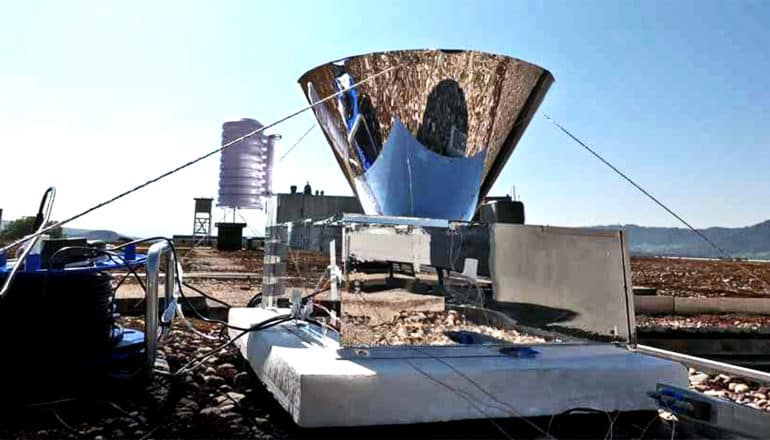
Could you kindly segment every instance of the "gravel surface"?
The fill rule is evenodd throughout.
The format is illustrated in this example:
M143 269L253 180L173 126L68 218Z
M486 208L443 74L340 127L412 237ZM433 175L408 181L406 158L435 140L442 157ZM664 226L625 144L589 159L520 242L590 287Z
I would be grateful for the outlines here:
M737 262L648 257L632 257L631 261L633 285L658 288L658 295L697 297L770 297L770 263L754 262Z
M183 269L188 272L235 272L255 274L260 280L262 275L262 267L264 256L262 250L220 251L214 248L201 247L193 249L180 257L183 262ZM329 264L328 255L324 253L300 250L290 250L286 258L287 263L286 274L289 285L296 286L313 287L326 268Z
M634 285L656 288L659 295L695 297L770 297L770 263L754 262L734 262L652 257L631 257L632 276ZM245 250L229 252L218 251L214 248L200 247L187 252L181 252L185 271L204 272L240 272L261 275L264 254L260 251ZM295 286L312 287L328 263L328 256L323 253L292 250L288 258L287 273L289 284Z
M637 315L636 320L637 328L644 329L702 329L725 330L758 331L766 331L770 330L770 316L756 315L726 314L714 315L674 316L670 315L662 316Z
M690 388L694 389L706 395L733 401L737 403L770 412L770 387L747 381L741 378L733 377L725 374L711 375L697 371L694 369L690 368L689 373Z
M451 310L442 312L401 312L389 322L372 325L369 324L370 318L365 316L356 316L346 315L343 319L342 334L346 345L376 346L381 345L451 345L459 343L447 336L449 332L469 332L484 335L499 340L523 344L547 343L545 338L523 334L515 330L494 328L490 326L476 324L469 321L459 312Z
M121 390L89 390L75 400L63 395L60 401L34 407L3 409L0 413L0 438L282 438L308 435L299 431L288 416L252 373L235 348L229 347L218 352L197 369L174 377L155 375L151 383L136 384ZM635 284L659 288L658 294L690 296L770 296L763 291L764 282L742 271L733 263L652 258L632 258ZM368 327L366 317L347 317L343 334L351 335L359 345L455 344L444 332L471 332L515 343L547 343L543 338L469 322L455 311L444 312L400 313L392 322ZM728 375L710 375L690 369L690 387L700 392L770 412L770 388ZM770 328L770 317L744 315L656 316L638 315L636 324L641 328L726 328L752 331ZM220 252L210 248L192 250L185 266L186 271L224 271L261 273L263 253L256 251ZM419 436L466 437L471 433L482 432L483 437L500 436L490 423L463 422L454 424L435 424L392 431L382 428L345 431L341 436L351 438L368 437L388 432L400 437ZM168 342L160 349L172 372L189 361L222 343L221 339L211 341L177 325ZM313 286L326 264L324 256L309 253L297 253L288 268L291 284ZM239 304L259 288L258 281L195 280L195 284L219 296L238 291L237 298L226 298ZM207 335L220 337L219 326L196 321L195 327ZM760 273L770 280L770 263L741 263ZM143 328L142 320L134 318L120 318L126 327ZM335 431L327 437L333 438L341 432Z
M3 412L0 421L0 438L143 438L284 438L289 420L277 408L272 398L255 378L235 348L227 348L220 351L195 370L175 377L156 375L151 383L135 385L119 393L90 392L86 397L33 408ZM212 341L177 327L171 334L169 341L160 350L160 357L167 359L171 372L177 371L183 364L222 343L221 339ZM195 327L209 336L219 337L219 326L196 321ZM121 318L124 326L142 328L142 320L132 318ZM277 414L278 423L274 423Z
M120 391L93 391L76 400L67 400L31 408L0 411L0 438L242 438L276 439L293 437L358 438L468 438L501 438L497 423L517 438L538 438L530 426L516 419L500 420L495 423L475 421L395 427L361 428L338 430L305 431L297 428L283 410L252 374L236 349L228 348L219 351L199 368L176 377L156 375L151 383L134 385ZM690 370L691 387L706 394L769 411L770 390L753 383L724 375L709 375ZM161 350L161 357L166 359L172 372L192 359L219 345L222 341L211 341L177 326ZM586 420L572 422L559 418L551 431L559 438L586 426ZM462 318L452 313L436 314L428 313L426 319L449 320L454 317L453 329L469 328ZM221 335L218 326L196 321L194 327L213 338ZM503 338L510 336L484 326L470 326L472 330ZM134 318L120 318L124 326L142 328L142 320ZM404 325L410 328L421 328L425 319L409 322L404 315ZM606 429L602 416L592 422L602 434ZM549 424L549 417L537 422L543 427ZM527 336L512 334L514 338Z
M183 262L183 270L193 272L233 272L262 273L263 255L261 251L239 250L241 251L220 251L214 248L206 247L198 247L186 252L180 252L180 257Z
M261 280L222 280L198 278L185 279L185 282L195 287L216 298L236 307L245 306L251 298L261 290ZM135 298L138 300L145 297L145 291L139 284L132 280L123 283L119 288L116 295L117 299ZM185 295L191 298L201 296L190 288L184 288ZM159 293L162 297L164 291L162 286ZM143 307L143 303L138 303L138 307Z

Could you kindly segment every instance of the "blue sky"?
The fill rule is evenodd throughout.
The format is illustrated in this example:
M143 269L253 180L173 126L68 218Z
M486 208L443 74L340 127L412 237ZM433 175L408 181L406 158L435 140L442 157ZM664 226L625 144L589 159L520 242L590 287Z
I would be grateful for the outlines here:
M55 217L64 217L218 145L222 121L249 115L267 123L306 104L295 81L307 69L342 56L379 50L434 47L476 49L515 56L550 69L557 80L491 193L508 193L513 185L526 204L529 223L559 225L617 224L676 225L675 221L561 134L541 115L547 112L697 226L743 226L770 218L770 181L767 177L770 149L770 3L761 1L687 1L665 2L555 1L253 2L72 2L5 2L0 17L0 203L5 219L33 213L46 184L59 188ZM219 159L213 158L79 221L74 226L112 229L135 235L190 233L193 196L215 196ZM279 191L307 181L328 193L351 193L317 128L278 167L274 184ZM314 122L307 113L273 130L283 135L279 156ZM260 213L247 213L256 230L261 227Z

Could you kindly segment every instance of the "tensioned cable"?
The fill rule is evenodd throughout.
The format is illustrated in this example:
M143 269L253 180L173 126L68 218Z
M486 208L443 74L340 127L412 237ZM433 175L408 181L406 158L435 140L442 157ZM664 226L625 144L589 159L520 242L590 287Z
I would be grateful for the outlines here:
M96 210L112 203L126 196L142 189L156 182L218 153L245 139L260 133L296 116L308 110L324 103L350 90L401 67L401 65L396 65L368 77L352 85L347 89L341 90L319 100L273 122L250 132L223 145L205 154L176 167L154 178L148 180L111 198L97 204L85 210L66 219L52 224L33 233L19 239L1 248L0 252L6 251L17 245L39 236L55 228L80 218Z
M547 114L543 116L550 121L559 129L594 156L654 202L669 213L720 253L724 257L728 259L734 259L725 250L716 244L701 232L699 231L683 218L642 187L620 170L575 136Z
M316 125L315 123L310 126L298 140L279 158L278 162L280 162L284 160L288 155L313 129Z
M756 278L763 282L768 287L770 284L765 278L752 270L744 266L728 252L708 238L705 234L695 228L683 218L642 187L607 160L548 115L544 113L544 117L550 121L560 130L607 166L658 205L678 220L717 251L724 259L738 263L737 266L751 276Z

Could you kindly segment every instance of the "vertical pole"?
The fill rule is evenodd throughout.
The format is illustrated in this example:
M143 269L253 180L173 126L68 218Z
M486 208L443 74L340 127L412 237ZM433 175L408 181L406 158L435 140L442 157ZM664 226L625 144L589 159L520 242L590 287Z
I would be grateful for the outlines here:
M330 262L329 268L330 270L330 283L331 293L330 298L332 302L339 301L338 283L338 279L335 279L337 273L336 260L336 245L335 240L331 240L329 244Z

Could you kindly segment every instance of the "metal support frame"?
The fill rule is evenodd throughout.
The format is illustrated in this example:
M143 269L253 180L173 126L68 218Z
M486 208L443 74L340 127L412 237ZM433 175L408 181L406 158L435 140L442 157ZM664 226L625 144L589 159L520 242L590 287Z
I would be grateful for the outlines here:
M635 345L630 349L646 354L661 358L675 361L709 373L724 373L757 381L766 384L770 384L770 373L725 363L679 353L644 345Z
M145 265L146 275L145 318L145 331L144 335L145 351L145 367L148 375L151 375L154 368L159 337L158 332L160 318L159 313L158 287L161 262L165 260L166 264L164 293L165 305L169 305L173 297L176 277L176 263L172 249L168 242L164 241L152 244L148 251Z
M283 296L285 291L285 283L287 268L287 255L288 251L287 244L289 240L289 229L286 225L267 226L267 238L264 245L262 296L263 294L262 307L277 307L277 298Z
M211 208L213 199L205 198L195 198L196 203L194 217L194 223L192 236L194 240L198 237L204 236L208 239L211 235L212 217Z
M770 420L765 411L730 401L705 395L685 387L672 386L667 384L658 384L656 392L651 395L660 403L662 409L672 412L685 427L700 438L748 438L765 439L770 431Z

